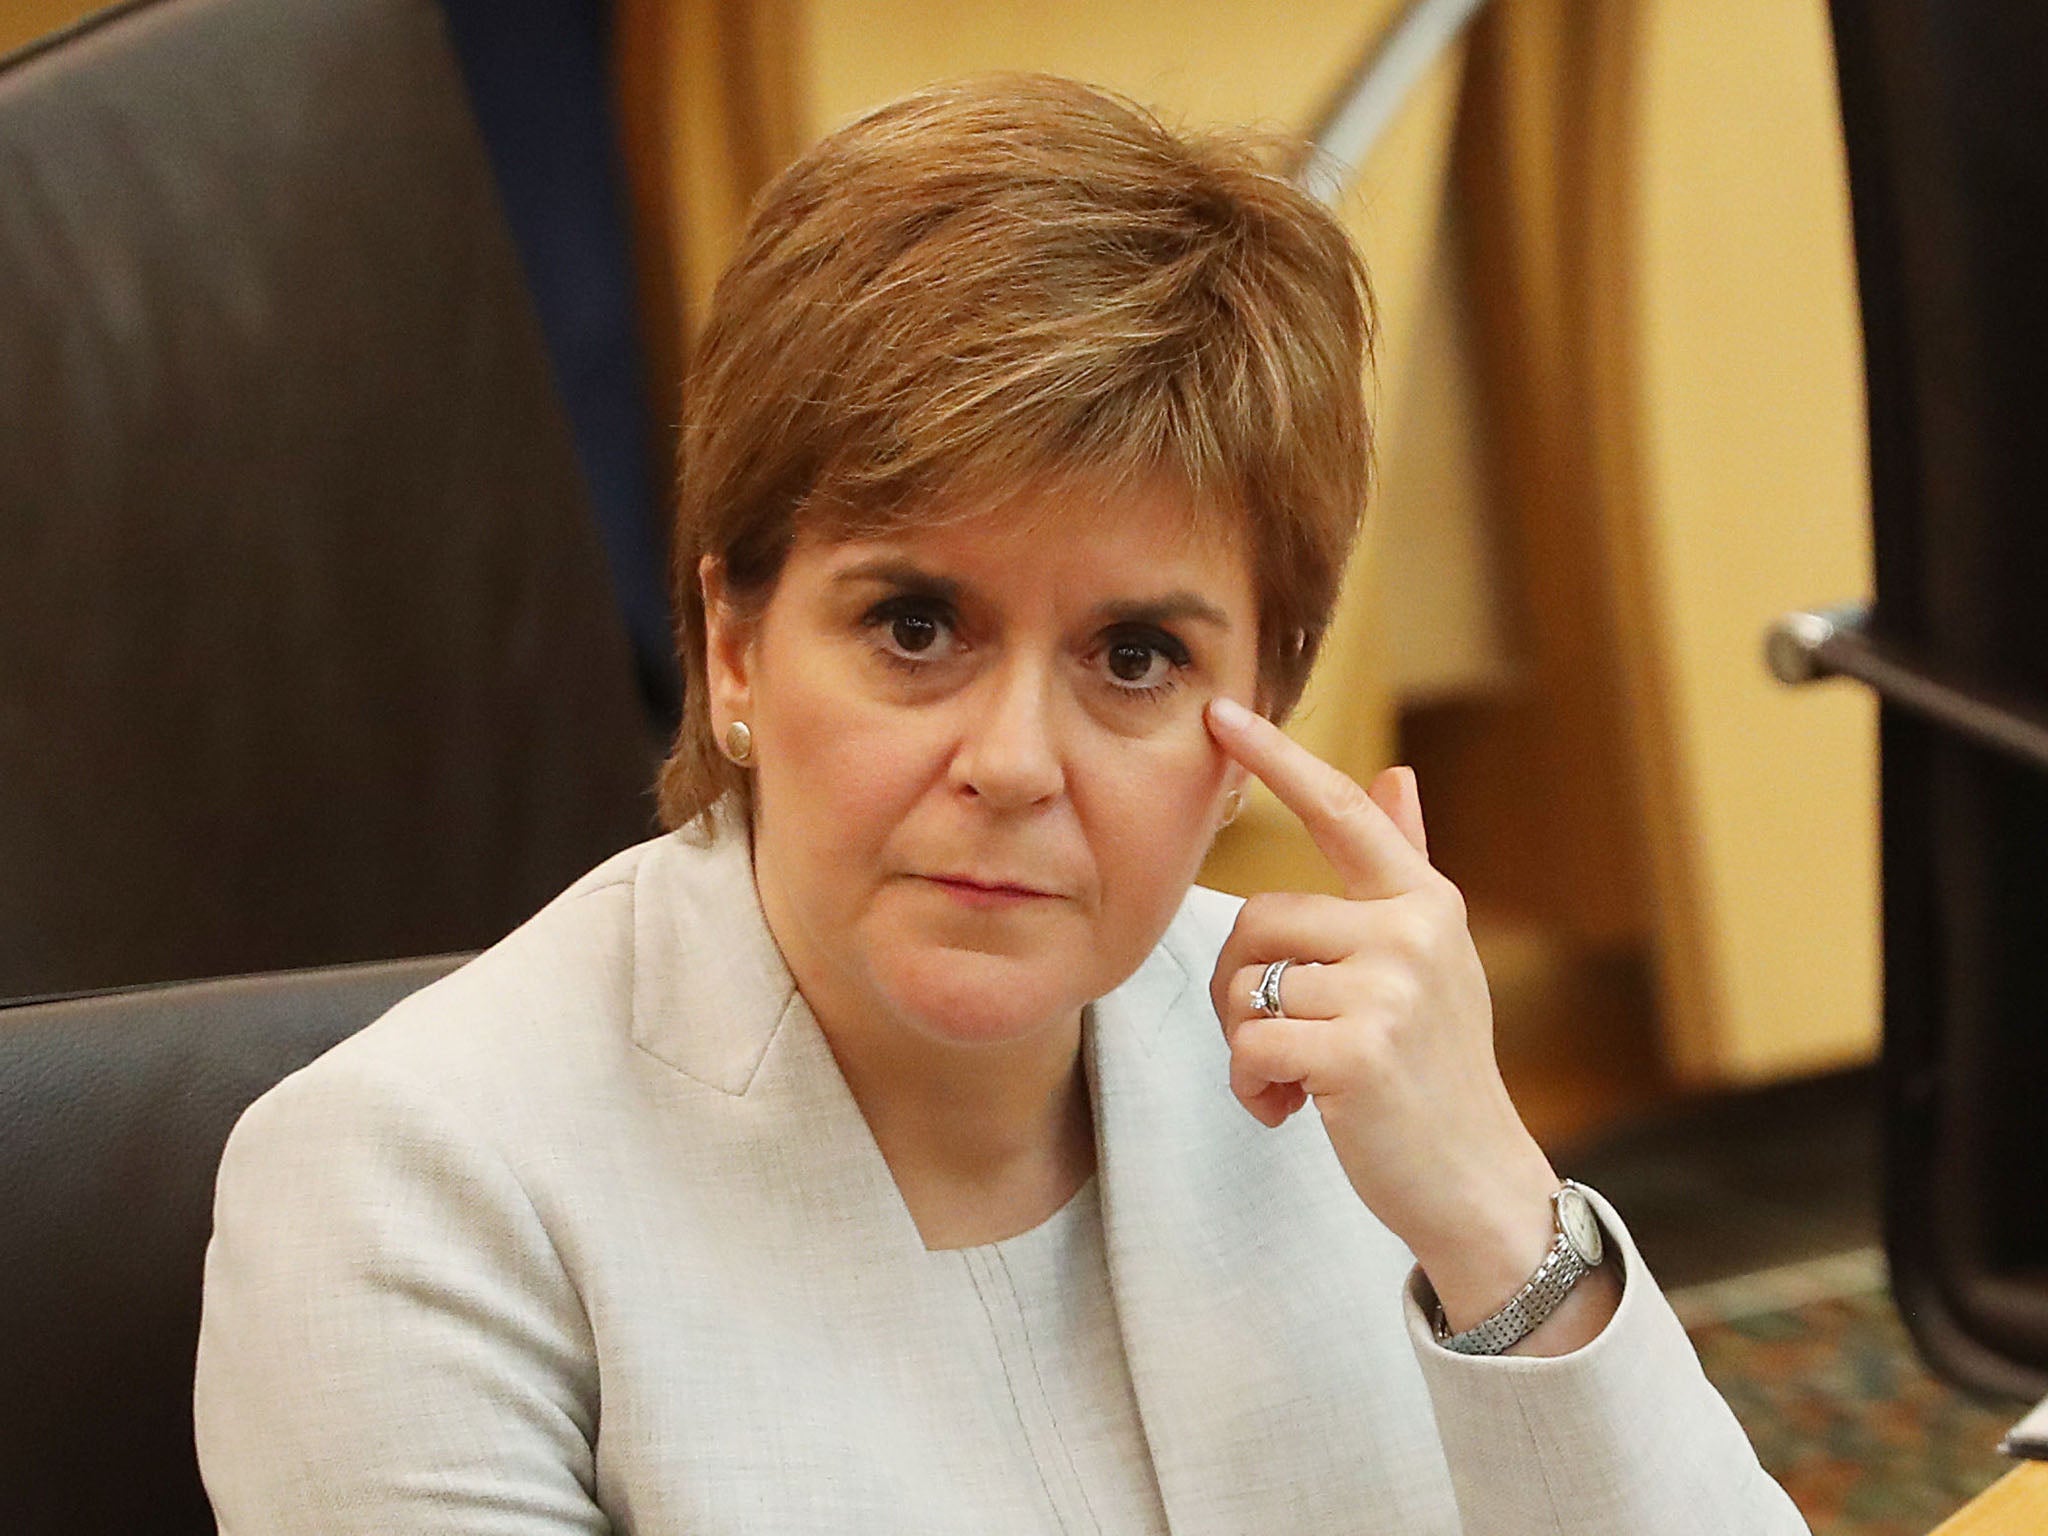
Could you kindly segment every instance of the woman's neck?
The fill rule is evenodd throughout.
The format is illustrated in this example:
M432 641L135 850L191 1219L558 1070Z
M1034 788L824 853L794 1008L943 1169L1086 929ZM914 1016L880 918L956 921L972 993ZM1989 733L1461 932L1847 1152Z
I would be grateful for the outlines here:
M798 916L780 884L764 876L758 832L751 828L757 892L765 922L833 1055L928 1249L953 1248L995 1241L1035 1227L1061 1207L1094 1172L1093 1115L1081 1057L1082 1009L991 1041L948 1040L907 1026L873 985L860 980Z
M928 1249L958 1248L996 1241L1037 1226L1065 1204L1094 1171L1093 1115L1080 1050L1079 1015L1068 1024L997 1046L954 1046L886 1033L850 1030L818 1022Z

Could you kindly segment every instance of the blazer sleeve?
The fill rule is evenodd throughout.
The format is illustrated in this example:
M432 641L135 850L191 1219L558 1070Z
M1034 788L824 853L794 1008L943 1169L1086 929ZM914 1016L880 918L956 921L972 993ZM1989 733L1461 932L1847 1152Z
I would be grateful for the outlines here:
M1595 1196L1605 1235L1625 1267L1621 1306L1598 1337L1572 1354L1552 1358L1461 1356L1437 1344L1428 1321L1435 1299L1418 1269L1405 1291L1408 1326L1423 1372L1455 1489L1463 1536L1738 1536L1805 1536L1809 1528L1792 1501L1760 1465L1741 1426L1701 1369L1690 1343L1611 1205Z
M583 1308L545 1227L508 1163L445 1104L342 1049L275 1088L249 1109L230 1138L218 1178L197 1363L195 1413L199 1462L222 1536L384 1536L395 1531L483 1536L566 1536L610 1530L593 1494L597 1393L594 1345Z

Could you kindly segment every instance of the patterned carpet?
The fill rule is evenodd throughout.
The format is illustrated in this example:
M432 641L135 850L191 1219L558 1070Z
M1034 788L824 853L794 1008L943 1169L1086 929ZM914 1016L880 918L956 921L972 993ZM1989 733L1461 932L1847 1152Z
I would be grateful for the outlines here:
M1676 1293L1671 1297L1694 1340L1705 1369L1742 1421L1767 1469L1780 1480L1805 1514L1816 1536L1924 1536L2012 1466L1995 1448L2025 1405L1977 1402L1932 1376L1917 1358L1889 1297L1879 1256L1866 1250Z

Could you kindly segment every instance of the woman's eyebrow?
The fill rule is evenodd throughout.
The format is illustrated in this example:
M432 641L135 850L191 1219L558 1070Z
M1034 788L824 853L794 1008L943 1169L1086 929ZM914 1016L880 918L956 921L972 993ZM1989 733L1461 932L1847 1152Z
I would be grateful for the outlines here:
M953 579L932 574L911 561L898 557L878 556L847 566L832 577L833 585L848 585L863 582L885 584L919 595L957 604L962 591L961 583Z
M1095 612L1102 623L1163 625L1194 620L1228 632L1232 625L1224 609L1194 591L1182 589L1145 599L1120 599L1101 604ZM957 605L965 589L961 581L932 573L901 556L877 556L855 562L834 574L833 585L884 584L903 591Z
M1144 600L1123 600L1104 604L1099 611L1107 622L1161 625L1192 620L1208 624L1225 631L1231 629L1231 620L1222 608L1195 592L1183 590Z

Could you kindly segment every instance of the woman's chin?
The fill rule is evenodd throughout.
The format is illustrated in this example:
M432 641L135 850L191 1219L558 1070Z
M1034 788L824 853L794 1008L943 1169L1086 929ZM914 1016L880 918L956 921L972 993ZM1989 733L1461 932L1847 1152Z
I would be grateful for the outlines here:
M932 1040L966 1046L1005 1044L1071 1025L1086 999L1075 996L1071 984L1049 973L1045 963L949 949L902 967L883 989L898 1017L917 1033Z

